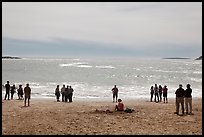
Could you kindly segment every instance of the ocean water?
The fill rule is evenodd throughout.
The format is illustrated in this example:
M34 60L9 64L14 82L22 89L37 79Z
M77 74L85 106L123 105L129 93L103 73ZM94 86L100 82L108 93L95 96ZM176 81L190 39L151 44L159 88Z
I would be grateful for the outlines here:
M149 99L150 95L150 87L155 84L162 85L162 86L167 85L169 98L175 98L175 91L181 83L185 89L187 83L191 84L193 90L192 97L202 97L202 61L190 59L180 60L172 59L144 59L122 58L70 58L66 59L36 58L25 58L18 60L2 59L2 98L5 96L5 90L4 86L9 79L11 85L15 84L16 85L22 84L23 88L28 82L32 90L32 98L55 98L54 92L57 84L59 84L61 89L63 84L72 86L74 90L73 98L78 98L112 99L112 94L111 90L115 84L118 86L119 92L119 98L126 99L124 98L139 99L144 98ZM13 97L17 99L17 94Z

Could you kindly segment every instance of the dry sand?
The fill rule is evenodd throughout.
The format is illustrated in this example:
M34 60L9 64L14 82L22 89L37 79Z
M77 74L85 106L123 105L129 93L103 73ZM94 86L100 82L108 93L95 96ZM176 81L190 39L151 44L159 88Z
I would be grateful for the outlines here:
M157 103L144 100L123 100L125 107L135 108L134 113L118 112L113 112L111 113L104 111L108 109L113 110L116 103L112 103L111 101L89 100L79 100L75 99L72 103L57 102L53 99L32 99L30 107L24 107L23 100L2 100L2 134L5 135L11 134L26 135L97 135L103 134L104 135L202 135L202 98L193 98L193 111L194 115L187 115L181 116L174 114L175 110L175 99L169 99L169 103L165 104L163 102Z

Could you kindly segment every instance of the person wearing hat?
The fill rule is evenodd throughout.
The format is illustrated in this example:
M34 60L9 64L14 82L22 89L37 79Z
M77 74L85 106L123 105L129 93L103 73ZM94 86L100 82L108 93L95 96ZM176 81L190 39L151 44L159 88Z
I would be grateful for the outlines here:
M186 110L186 114L192 114L192 94L191 96L192 92L192 89L189 87L192 85L188 84L186 85L187 89L185 91L185 104ZM188 105L189 103L190 113L188 113L188 112Z
M175 93L176 95L176 114L179 115L179 107L181 103L182 111L182 115L184 115L184 101L185 91L182 87L182 84L179 84L179 88L177 89Z
M124 105L121 99L118 99L118 105L115 106L115 110L118 111L124 111Z

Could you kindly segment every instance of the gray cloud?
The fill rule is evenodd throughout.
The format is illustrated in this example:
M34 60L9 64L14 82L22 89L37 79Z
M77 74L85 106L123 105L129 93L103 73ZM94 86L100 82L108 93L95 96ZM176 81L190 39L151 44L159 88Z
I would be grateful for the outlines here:
M3 37L24 40L28 40L49 42L53 42L56 38L79 41L89 41L99 43L104 43L104 45L108 45L114 48L123 48L129 50L146 48L147 49L159 49L163 46L167 45L172 47L176 50L178 48L180 49L186 46L186 50L189 49L196 48L199 52L202 47L202 2L188 3L189 2L181 3L173 2L169 3L143 2L123 3L119 2L113 3L102 3L98 2L94 3L80 3L68 2L66 3L26 2L17 3L13 2L2 2L2 33ZM82 46L87 46L84 42ZM101 44L95 44L96 47Z

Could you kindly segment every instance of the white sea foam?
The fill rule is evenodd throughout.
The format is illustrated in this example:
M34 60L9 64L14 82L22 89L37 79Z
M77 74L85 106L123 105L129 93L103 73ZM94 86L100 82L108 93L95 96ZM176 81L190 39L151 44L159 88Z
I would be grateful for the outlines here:
M202 63L193 61L191 60L183 62L182 60L177 62L162 60L152 60L148 61L140 60L100 60L100 61L93 59L63 59L53 60L51 59L48 61L44 59L34 60L25 59L21 60L2 60L2 85L5 85L6 80L10 80L11 86L13 83L17 85L22 84L24 88L27 82L29 83L32 90L32 96L35 98L51 98L55 99L54 93L57 85L60 85L60 90L63 84L72 86L74 90L74 98L80 98L103 99L105 98L112 99L112 94L111 90L116 83L119 89L119 98L145 98L149 99L150 95L149 90L152 85L156 84L167 85L169 91L168 97L175 97L175 91L180 83L185 86L188 82L192 85L194 98L202 96ZM5 92L5 88L2 88L2 95L4 98Z
M107 69L114 69L116 67L110 66L96 66L96 68Z
M76 67L85 68L92 68L94 66L86 65L79 65Z

